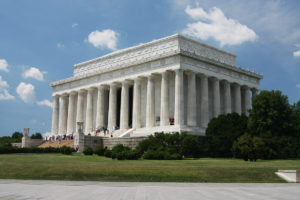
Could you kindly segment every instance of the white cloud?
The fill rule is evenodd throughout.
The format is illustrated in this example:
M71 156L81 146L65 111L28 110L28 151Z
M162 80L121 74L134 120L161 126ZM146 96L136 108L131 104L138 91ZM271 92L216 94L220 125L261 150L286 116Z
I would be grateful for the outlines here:
M236 20L226 17L221 9L214 7L207 12L200 7L196 8L192 8L188 5L185 10L185 11L191 18L195 20L200 20L193 23L188 24L186 28L183 30L183 34L189 35L195 37L205 40L212 38L220 43L221 46L228 45L237 45L247 41L255 41L258 37L254 31L246 26L241 24Z
M72 26L72 28L74 28L78 26L78 24L77 23L73 23Z
M14 99L14 96L11 95L6 88L10 87L9 86L7 82L3 80L2 81L2 76L0 76L0 100L9 100Z
M47 72L41 72L38 68L32 67L29 68L29 69L25 71L22 75L23 78L32 78L40 81L44 80L43 74Z
M35 87L31 84L29 83L27 84L23 82L21 82L16 89L17 94L19 95L22 100L26 103L33 103L35 99Z
M4 59L0 59L0 70L7 72L9 71L8 68L8 64L6 60Z
M300 51L295 51L294 53L293 51L293 56L296 57L300 57Z
M300 47L300 44L295 44L296 47Z
M2 80L2 76L0 76L0 89L2 89L10 86L8 84L6 81Z
M98 48L103 48L105 47L112 50L116 50L117 48L116 49L118 38L118 33L110 29L106 29L102 31L95 30L97 31L95 31L91 32L88 37L88 42L92 44L94 46Z
M48 100L41 100L43 101L39 101L36 103L40 106L47 106L51 108L52 108L52 102L51 102Z
M299 88L300 88L300 84L297 84L296 87Z
M61 43L57 43L56 46L57 48L62 49L66 46L65 45Z

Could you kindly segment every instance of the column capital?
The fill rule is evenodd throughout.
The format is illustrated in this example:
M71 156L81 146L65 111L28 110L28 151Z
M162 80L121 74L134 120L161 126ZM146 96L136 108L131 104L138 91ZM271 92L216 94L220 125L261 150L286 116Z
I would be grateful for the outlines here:
M81 89L77 91L78 93L78 94L82 95L86 93L87 90L85 89Z
M238 83L236 82L232 82L234 83L230 83L234 86L238 86L240 87L242 86Z
M125 80L121 82L122 86L127 86L131 83L130 82L129 80Z
M142 79L138 77L133 80L135 82L133 83L140 84Z
M198 77L203 78L209 78L208 75L204 74L200 73L202 74L197 74Z
M97 87L90 87L86 89L88 92L93 91L97 89Z
M196 76L196 72L195 72L191 70L184 70L184 73L187 75L195 74Z
M217 77L211 76L209 77L208 78L212 81L220 81Z
M147 76L148 81L154 81L154 76L155 75L151 74Z
M258 89L256 88L251 88L251 91L254 92L258 92Z
M250 87L246 85L243 85L240 87L244 90L248 90L246 89L250 90Z
M64 94L60 95L60 99L61 97L63 99L68 97L69 95L69 93L62 93Z
M53 99L59 99L60 96L62 96L57 94L51 97L55 98Z

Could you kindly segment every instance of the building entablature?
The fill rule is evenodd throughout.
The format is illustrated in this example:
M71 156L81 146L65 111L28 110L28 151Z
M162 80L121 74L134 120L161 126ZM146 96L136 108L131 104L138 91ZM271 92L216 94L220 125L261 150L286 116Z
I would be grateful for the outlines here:
M220 67L221 68L227 69L259 79L261 79L263 76L259 74L242 68L236 67L236 57L235 55L186 37L178 34L133 47L117 51L101 57L81 63L74 65L74 76L69 78L57 81L51 83L51 87L83 79L97 75L114 71L128 68L132 66L140 65L146 63L150 63L152 64L158 61L167 61L167 58L181 55L193 58L203 62L212 64Z

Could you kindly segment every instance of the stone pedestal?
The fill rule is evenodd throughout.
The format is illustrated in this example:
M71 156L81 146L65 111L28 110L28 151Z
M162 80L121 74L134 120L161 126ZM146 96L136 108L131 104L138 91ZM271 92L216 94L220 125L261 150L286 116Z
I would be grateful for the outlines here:
M84 139L83 126L83 122L77 122L77 125L78 129L76 133L75 132L74 141L74 145L77 150L78 148L78 151L76 152L82 153L84 149Z

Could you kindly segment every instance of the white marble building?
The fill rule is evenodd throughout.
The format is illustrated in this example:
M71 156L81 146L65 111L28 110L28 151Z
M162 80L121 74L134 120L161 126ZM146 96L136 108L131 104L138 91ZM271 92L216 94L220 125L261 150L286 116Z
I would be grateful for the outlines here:
M57 135L76 133L76 122L84 122L84 133L94 135L97 128L107 127L110 132L114 130L113 137L132 136L141 136L160 131L168 132L181 131L189 131L199 135L203 135L210 119L221 114L234 112L247 114L247 111L250 107L251 96L255 95L260 86L260 81L263 77L262 75L236 66L236 56L232 54L181 35L176 34L171 36L129 48L117 51L98 58L74 65L74 76L51 83L54 101L52 120L52 134Z

